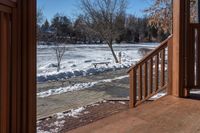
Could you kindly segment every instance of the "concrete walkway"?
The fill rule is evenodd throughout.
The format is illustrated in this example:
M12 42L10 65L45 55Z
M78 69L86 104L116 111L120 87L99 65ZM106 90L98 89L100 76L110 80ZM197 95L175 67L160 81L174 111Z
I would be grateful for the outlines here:
M55 95L43 98L37 98L37 118L39 119L44 118L51 115L56 113L65 111L67 110L76 108L88 105L92 103L95 103L99 101L110 99L126 99L129 95L129 85L128 78L124 78L124 79L112 81L113 82L104 83L100 83L91 88L83 89L85 90L71 92L65 93L59 95ZM83 79L84 80L90 81L94 81L98 79L109 78L110 72L102 74L96 76L96 78L92 77L88 77ZM124 70L120 70L122 71L117 71L114 76L110 77L111 78L119 76L123 76L125 74ZM47 88L46 86L45 84L45 88Z

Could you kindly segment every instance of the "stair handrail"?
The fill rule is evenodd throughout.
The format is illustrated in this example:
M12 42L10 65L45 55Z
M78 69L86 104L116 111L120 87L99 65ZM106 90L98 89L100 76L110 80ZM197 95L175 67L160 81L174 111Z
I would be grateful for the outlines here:
M128 71L127 71L129 75L130 81L130 107L132 108L144 102L150 98L154 95L163 90L171 87L171 79L172 59L172 43L173 35L170 35L167 39L160 43L160 45L134 65L132 65ZM168 52L167 56L169 57L167 58L166 57L166 51ZM168 58L167 63L167 69L166 66L166 58L167 60ZM168 76L166 73L166 68L168 71ZM166 81L166 77L167 75L168 79ZM155 85L152 84L155 83ZM169 92L169 90L166 91ZM152 81L155 80L154 82Z

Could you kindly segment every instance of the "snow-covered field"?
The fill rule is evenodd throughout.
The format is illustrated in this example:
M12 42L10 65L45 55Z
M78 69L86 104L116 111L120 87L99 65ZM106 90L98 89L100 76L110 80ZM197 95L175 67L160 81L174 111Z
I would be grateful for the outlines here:
M52 81L61 80L73 77L80 76L84 76L96 74L101 72L114 70L118 69L127 68L129 67L137 61L143 57L137 52L141 48L153 48L158 45L154 43L145 43L143 44L116 44L114 45L114 49L117 55L120 51L122 54L122 64L118 64L114 63L113 57L110 50L107 45L103 44L95 45L80 45L76 44L72 45L66 45L67 49L62 61L61 68L62 68L60 72L57 72L57 68L55 66L56 62L56 58L55 53L53 49L54 46L39 45L37 49L37 81L40 82ZM101 62L110 62L109 66L103 65L98 65L96 69L92 64L93 63L98 63Z

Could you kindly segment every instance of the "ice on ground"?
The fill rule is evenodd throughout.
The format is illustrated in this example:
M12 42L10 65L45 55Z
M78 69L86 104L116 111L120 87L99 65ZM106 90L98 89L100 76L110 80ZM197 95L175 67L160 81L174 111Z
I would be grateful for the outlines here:
M82 76L92 75L103 72L108 71L110 71L129 67L137 61L141 59L143 57L138 52L139 49L143 47L150 48L154 48L158 45L155 43L149 43L145 44L118 44L114 45L114 49L117 56L121 51L122 55L122 64L114 63L113 57L108 46L103 44L99 45L66 45L67 49L67 50L63 58L61 66L61 71L57 73L56 57L54 52L53 49L54 46L45 46L39 45L37 49L37 81L39 82L54 81L62 80L73 77ZM97 63L100 62L110 62L109 66L103 65L98 65L96 69L93 65L93 63Z
M124 75L126 76L115 77L117 78L109 79L99 80L94 82L80 83L75 84L71 86L64 87L53 89L49 89L49 90L37 93L37 96L42 98L47 97L52 95L56 95L69 92L81 90L88 88L90 88L98 84L103 83L111 82L117 80L123 79L128 77L128 75Z

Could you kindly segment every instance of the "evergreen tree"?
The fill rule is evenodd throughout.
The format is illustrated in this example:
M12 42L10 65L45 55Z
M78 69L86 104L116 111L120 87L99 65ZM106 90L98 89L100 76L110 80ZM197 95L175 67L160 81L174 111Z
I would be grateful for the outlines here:
M42 32L48 32L50 29L50 25L47 19L46 19L44 23L45 24L42 24L41 28Z
M65 16L58 14L56 14L53 18L51 23L51 27L58 36L60 36L71 37L72 35L73 30L72 27L72 22Z

